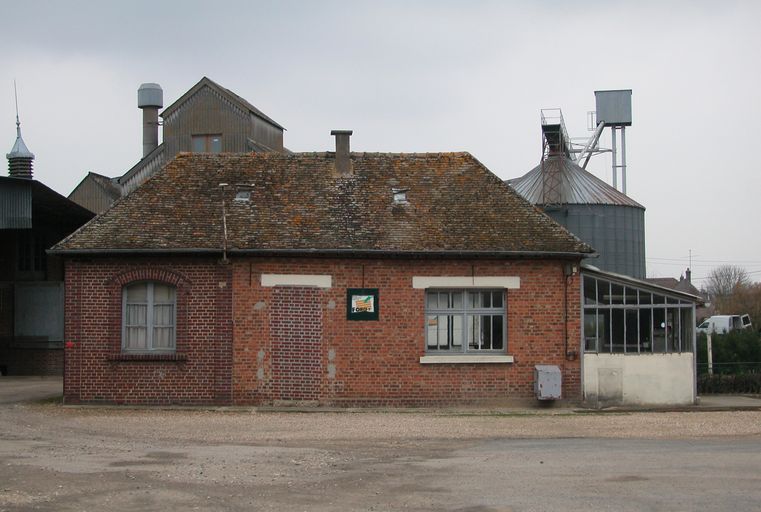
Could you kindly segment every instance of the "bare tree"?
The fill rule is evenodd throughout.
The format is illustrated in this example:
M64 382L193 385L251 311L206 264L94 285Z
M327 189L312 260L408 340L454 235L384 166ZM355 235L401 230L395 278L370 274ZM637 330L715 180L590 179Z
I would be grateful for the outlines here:
M717 306L721 310L722 304L727 302L732 295L746 287L750 284L750 280L746 270L741 267L733 265L723 265L713 269L709 275L706 283L705 288L711 299Z

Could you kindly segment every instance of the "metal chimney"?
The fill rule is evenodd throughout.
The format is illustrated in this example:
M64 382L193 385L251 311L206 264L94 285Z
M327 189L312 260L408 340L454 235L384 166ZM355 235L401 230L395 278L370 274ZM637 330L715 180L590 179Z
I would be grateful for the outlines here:
M146 156L158 146L158 129L159 125L158 118L158 110L163 107L163 92L159 84L153 83L145 83L140 85L138 92L138 108L143 109L143 157Z
M33 167L34 154L29 151L22 138L19 119L17 114L16 122L17 138L11 150L6 156L8 160L9 170L9 174L11 177L32 179L33 175L32 167Z
M354 132L351 130L332 130L330 134L336 137L336 145L335 168L339 175L348 175L352 174L352 165L350 157L350 137Z

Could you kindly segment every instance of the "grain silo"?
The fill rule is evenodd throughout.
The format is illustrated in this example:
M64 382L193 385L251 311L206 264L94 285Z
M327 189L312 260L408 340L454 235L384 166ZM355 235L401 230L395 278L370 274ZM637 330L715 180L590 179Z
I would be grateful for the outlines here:
M590 173L573 161L571 144L559 108L551 111L542 111L543 152L541 163L522 177L508 181L509 185L529 201L588 244L597 250L600 258L589 262L603 270L644 279L646 274L645 259L645 238L644 207L629 197Z

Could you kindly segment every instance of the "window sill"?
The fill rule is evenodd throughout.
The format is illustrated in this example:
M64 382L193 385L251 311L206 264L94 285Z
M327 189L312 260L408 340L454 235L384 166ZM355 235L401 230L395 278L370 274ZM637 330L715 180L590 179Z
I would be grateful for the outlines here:
M506 364L515 362L513 355L426 355L420 357L420 364L493 364L497 363Z
M169 353L119 353L108 356L108 361L115 362L125 362L136 361L140 362L144 361L147 362L156 361L163 362L161 361L172 362L183 362L187 361L187 354Z

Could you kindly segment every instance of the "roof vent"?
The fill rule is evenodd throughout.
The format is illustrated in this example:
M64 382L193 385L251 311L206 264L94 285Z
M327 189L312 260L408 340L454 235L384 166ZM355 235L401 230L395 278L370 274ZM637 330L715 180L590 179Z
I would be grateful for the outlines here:
M407 193L408 189L404 188L392 188L393 200L393 204L408 204Z
M251 197L251 185L237 185L236 194L234 200L236 202L242 203L243 202L249 202Z

